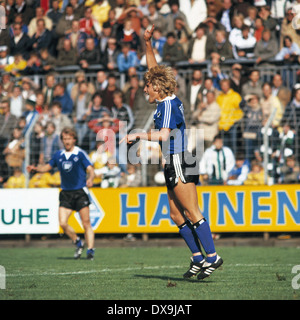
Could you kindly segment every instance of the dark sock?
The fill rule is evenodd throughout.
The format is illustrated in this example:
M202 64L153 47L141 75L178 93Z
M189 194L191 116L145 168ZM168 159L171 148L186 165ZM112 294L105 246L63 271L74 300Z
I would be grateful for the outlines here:
M193 254L196 253L200 252L201 254L201 249L198 238L196 236L192 227L192 226L189 221L187 221L179 227L179 232L185 241L187 245ZM200 258L202 257L201 261L203 258L203 256L202 255L198 257Z
M205 219L203 219L194 224L195 231L200 241L200 242L206 253L206 254L210 254L215 253L215 248L211 232L209 225Z

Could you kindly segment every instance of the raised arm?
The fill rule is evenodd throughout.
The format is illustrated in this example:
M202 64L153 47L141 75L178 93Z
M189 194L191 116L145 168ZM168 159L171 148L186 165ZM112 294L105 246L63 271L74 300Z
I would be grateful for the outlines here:
M151 40L155 26L153 24L150 30L149 26L145 31L144 33L144 37L146 48L146 58L148 69L150 69L153 67L157 66L157 62L154 54L151 42Z

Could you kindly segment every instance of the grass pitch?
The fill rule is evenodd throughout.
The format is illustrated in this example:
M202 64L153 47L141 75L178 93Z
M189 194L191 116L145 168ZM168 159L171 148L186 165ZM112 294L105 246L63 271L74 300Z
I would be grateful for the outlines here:
M300 265L300 248L264 247L221 247L216 249L225 262L212 276L202 281L195 280L183 280L182 275L189 266L189 252L187 248L181 247L149 247L97 248L94 261L85 260L85 253L80 260L73 260L73 250L69 248L24 248L0 249L0 265L5 268L6 282L6 288L0 290L0 300L43 300L88 299L107 300L191 300L238 299L246 300L250 299L259 300L263 299L300 300L300 289L293 288L292 280L296 275L292 273L292 268L296 265Z

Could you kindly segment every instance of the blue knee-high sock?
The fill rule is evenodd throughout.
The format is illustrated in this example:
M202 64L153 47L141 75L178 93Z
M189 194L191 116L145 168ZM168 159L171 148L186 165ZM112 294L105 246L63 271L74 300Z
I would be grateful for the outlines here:
M203 260L203 256L201 250L201 249L198 238L193 229L193 227L189 221L186 221L185 223L180 226L179 227L179 232L185 241L187 245L193 254L196 253L200 252L201 254L193 257L194 262L199 262Z
M198 222L194 224L195 231L200 241L200 242L206 253L206 254L210 254L215 253L215 248L214 243L209 225L205 219L203 219Z

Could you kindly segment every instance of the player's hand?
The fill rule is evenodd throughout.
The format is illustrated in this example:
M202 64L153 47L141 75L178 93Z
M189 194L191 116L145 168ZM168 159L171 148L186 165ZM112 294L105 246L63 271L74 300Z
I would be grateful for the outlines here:
M145 30L144 35L144 40L147 41L148 41L152 38L153 32L155 28L154 23L151 28L149 27Z
M91 188L93 185L93 179L87 179L86 184L88 188Z

